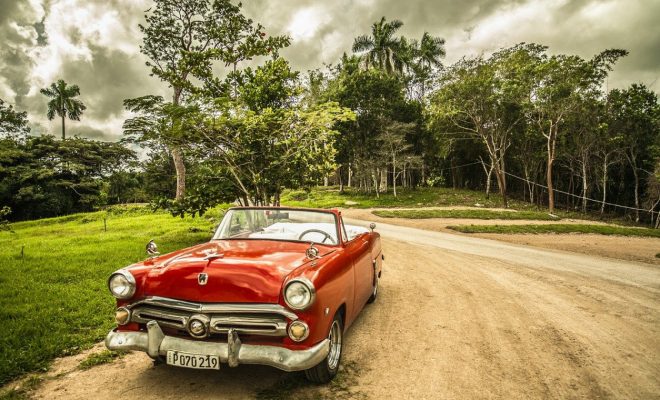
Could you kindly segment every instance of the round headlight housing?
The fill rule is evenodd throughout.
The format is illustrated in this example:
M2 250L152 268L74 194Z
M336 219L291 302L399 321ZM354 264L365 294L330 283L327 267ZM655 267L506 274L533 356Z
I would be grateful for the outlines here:
M136 283L135 279L131 273L127 271L121 270L116 272L111 275L108 281L108 287L110 291L113 296L119 299L128 299L132 297L135 293L136 289Z
M313 284L307 278L295 278L286 285L284 292L284 299L286 303L291 309L298 310L304 310L310 307L314 301L315 297L315 290Z

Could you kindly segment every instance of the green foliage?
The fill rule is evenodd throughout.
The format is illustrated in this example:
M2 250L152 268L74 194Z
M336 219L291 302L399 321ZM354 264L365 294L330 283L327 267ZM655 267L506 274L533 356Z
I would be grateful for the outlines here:
M0 231L4 231L11 230L11 228L7 219L7 218L11 213L11 208L7 206L3 206L0 210Z
M51 99L48 103L48 107L47 116L49 120L53 120L56 115L62 118L62 139L66 139L65 130L65 120L67 117L72 120L80 120L82 113L86 110L86 106L79 100L74 97L80 96L80 88L76 85L69 86L64 80L60 79L56 83L52 83L50 87L41 89L41 93Z
M426 219L433 218L449 218L472 219L480 219L489 220L493 219L514 220L559 220L559 217L544 212L524 211L499 211L475 209L442 210L426 209L424 210L395 210L375 211L372 213L380 217L390 218Z
M144 35L144 40L141 50L149 59L147 64L151 69L151 73L171 85L174 90L174 104L178 106L181 94L192 93L198 90L195 86L194 81L209 83L213 81L213 63L218 61L227 66L262 55L270 54L289 44L289 38L276 36L267 37L262 26L245 17L241 12L240 4L235 5L228 0L201 1L193 0L157 0L150 14L145 16L146 24L139 26Z
M27 114L25 111L21 112L15 110L12 105L8 105L0 98L0 138L7 137L22 138L29 134L30 130L28 125Z
M59 215L80 211L87 211L105 204L102 180L116 172L126 168L128 164L136 159L135 153L120 144L101 142L78 138L57 141L51 136L27 137L24 141L9 139L0 140L0 203L11 207L13 219L19 220Z
M113 325L114 300L107 290L106 281L111 272L145 258L144 245L153 238L164 253L209 240L213 222L205 219L173 218L167 213L151 213L148 209L133 207L117 207L104 212L71 215L66 217L15 223L13 227L15 233L0 232L0 318L3 328L0 332L0 384L26 372L46 368L52 358L75 353L101 340ZM107 218L107 231L104 231L103 217ZM191 232L191 227L200 228L202 232Z
M545 225L468 225L448 226L447 228L466 233L490 233L513 234L546 234L550 233L563 234L573 233L576 234L589 234L612 235L639 237L660 237L660 230L655 229L604 225L566 224L549 224Z

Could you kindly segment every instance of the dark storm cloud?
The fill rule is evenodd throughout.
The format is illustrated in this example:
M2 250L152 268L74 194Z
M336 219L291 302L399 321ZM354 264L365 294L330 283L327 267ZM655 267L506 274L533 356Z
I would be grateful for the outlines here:
M336 63L343 52L349 53L354 37L370 33L370 25L382 17L403 20L404 26L399 33L411 38L419 38L426 31L446 39L447 57L444 63L450 63L465 55L487 54L501 48L521 42L534 42L547 45L552 53L569 53L588 58L607 48L625 48L631 53L617 65L608 82L610 87L622 87L634 82L644 82L658 92L657 78L660 71L660 30L656 28L656 16L660 14L660 1L626 0L501 0L493 1L471 0L337 0L320 2L316 0L244 0L244 10L248 16L263 24L270 34L290 34L293 39L292 46L281 52L299 70L322 68L324 63ZM121 124L126 115L122 107L123 99L152 93L167 94L167 86L149 76L138 47L142 38L136 26L143 20L144 11L152 6L152 0L0 0L0 97L29 112L35 132L58 132L59 124L45 120L46 100L37 90L60 78L80 86L82 100L89 106L81 121L68 123L69 133L96 138L115 139L121 137Z

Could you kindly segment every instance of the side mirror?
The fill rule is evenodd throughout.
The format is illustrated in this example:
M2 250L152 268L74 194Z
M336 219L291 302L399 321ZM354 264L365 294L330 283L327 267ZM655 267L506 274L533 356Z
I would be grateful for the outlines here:
M376 227L376 224L372 222L370 225L370 228L372 232L373 232Z
M153 239L151 240L150 240L146 246L146 251L148 255L152 256L159 255L158 249L156 244Z

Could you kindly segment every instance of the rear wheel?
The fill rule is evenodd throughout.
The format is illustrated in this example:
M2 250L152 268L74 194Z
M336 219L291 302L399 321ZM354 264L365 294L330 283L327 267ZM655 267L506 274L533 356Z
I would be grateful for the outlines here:
M328 334L328 339L330 342L330 348L327 357L320 363L314 367L305 371L306 378L312 382L319 383L328 383L335 377L338 371L342 352L343 326L341 316L339 313L335 315Z

